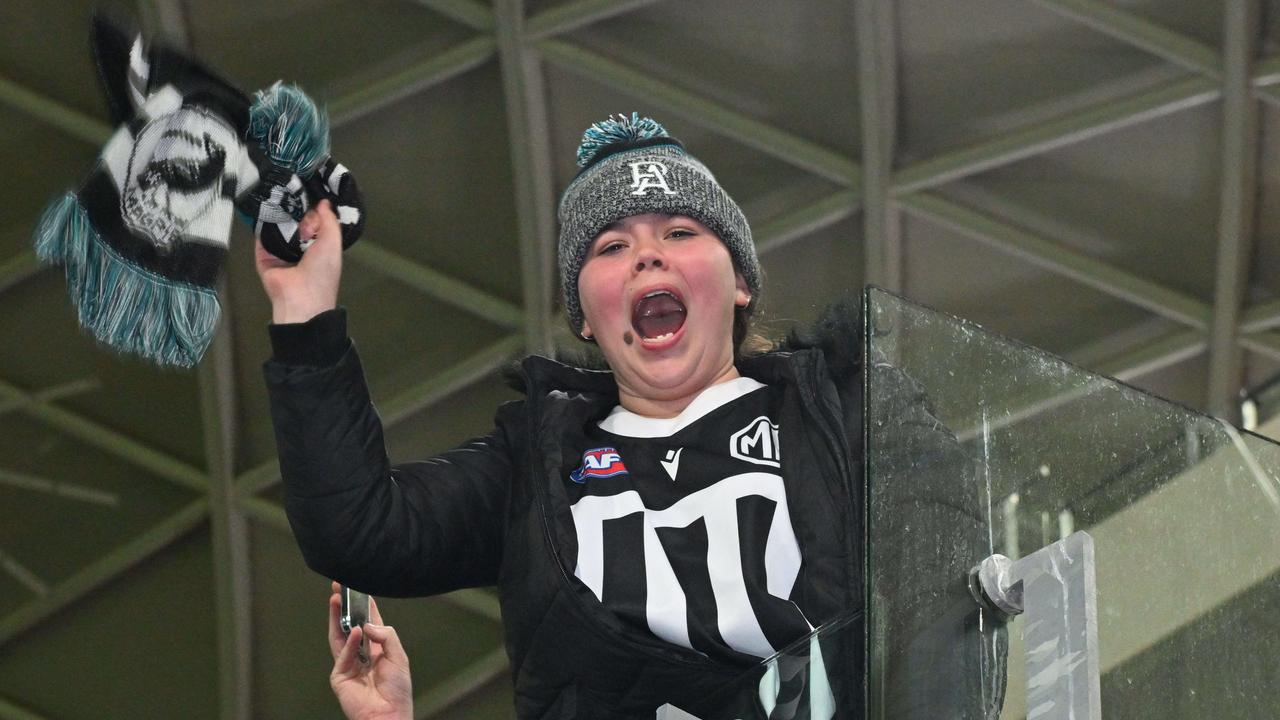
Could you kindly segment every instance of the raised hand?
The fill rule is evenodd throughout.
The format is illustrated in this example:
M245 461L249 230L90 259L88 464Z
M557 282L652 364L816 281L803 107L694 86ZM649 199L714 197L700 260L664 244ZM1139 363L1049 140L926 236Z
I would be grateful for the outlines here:
M255 265L265 291L272 303L274 323L291 323L304 322L318 314L336 307L342 266L342 243L340 226L328 200L322 200L302 218L299 229L302 238L315 238L299 262L295 264L285 262L265 250L260 241L255 238Z

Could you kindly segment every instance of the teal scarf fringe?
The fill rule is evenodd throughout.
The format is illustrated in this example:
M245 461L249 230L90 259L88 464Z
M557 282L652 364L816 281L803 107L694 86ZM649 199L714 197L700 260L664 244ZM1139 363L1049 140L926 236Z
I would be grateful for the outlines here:
M102 342L120 351L139 355L163 365L191 367L197 364L213 339L220 313L219 302L214 290L167 279L130 263L116 253L97 233L74 193L69 192L56 200L46 209L35 230L35 251L44 264L58 264L64 267L70 295L78 310L80 324Z

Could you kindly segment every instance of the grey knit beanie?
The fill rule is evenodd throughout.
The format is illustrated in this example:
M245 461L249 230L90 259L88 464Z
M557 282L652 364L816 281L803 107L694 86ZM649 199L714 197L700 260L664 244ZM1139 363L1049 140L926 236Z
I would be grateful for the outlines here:
M753 308L761 290L761 272L748 222L739 207L717 182L712 173L657 122L633 112L630 118L620 115L595 124L586 130L578 150L578 163L582 168L561 197L558 213L560 228L558 255L566 315L575 334L581 334L583 320L577 281L589 246L607 225L625 217L649 213L676 214L692 217L716 233L727 247L736 269L740 272L751 292Z

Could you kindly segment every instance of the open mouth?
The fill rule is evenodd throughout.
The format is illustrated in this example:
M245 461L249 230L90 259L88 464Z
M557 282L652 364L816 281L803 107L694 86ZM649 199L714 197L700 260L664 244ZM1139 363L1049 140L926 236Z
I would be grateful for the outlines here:
M644 295L634 306L632 317L633 328L642 339L648 341L661 341L670 338L683 326L686 318L686 308L678 296L667 290L655 290Z

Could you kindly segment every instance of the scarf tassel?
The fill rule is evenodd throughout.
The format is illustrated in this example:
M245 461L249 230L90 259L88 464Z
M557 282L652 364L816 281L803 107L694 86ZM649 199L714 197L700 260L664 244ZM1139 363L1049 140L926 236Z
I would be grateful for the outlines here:
M211 289L169 280L130 263L118 255L97 233L74 193L68 192L49 205L35 229L35 247L38 257L47 265L63 265L71 298L77 307L80 324L103 342L123 352L134 353L164 365L191 367L197 363L213 339L220 312L219 300Z

